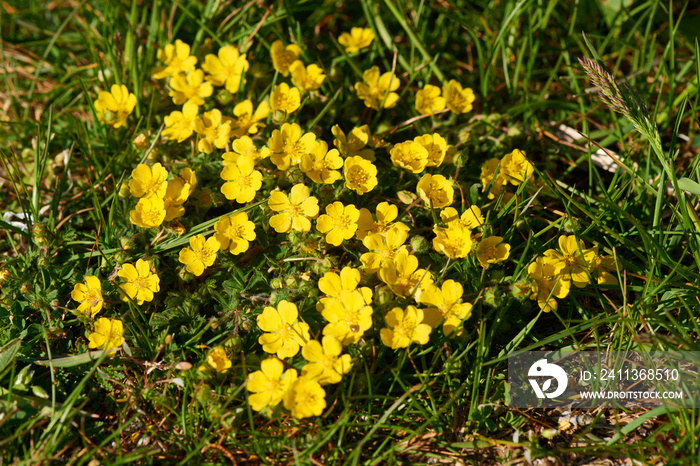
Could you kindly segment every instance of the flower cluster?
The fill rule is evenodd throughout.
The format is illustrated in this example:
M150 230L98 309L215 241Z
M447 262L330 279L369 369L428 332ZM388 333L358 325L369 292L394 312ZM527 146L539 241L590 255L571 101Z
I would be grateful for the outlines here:
M531 283L531 299L536 300L540 308L545 312L557 311L557 299L563 299L569 294L572 284L577 288L583 288L594 280L599 284L617 284L617 279L610 273L616 270L616 260L611 256L599 256L597 245L587 249L584 242L572 236L560 236L558 241L559 249L549 249L545 251L543 256L538 257L527 267Z
M503 194L507 194L505 188L508 184L517 186L527 181L533 174L534 168L527 158L524 152L518 149L514 149L511 153L505 155L502 159L492 158L488 160L482 165L480 177L483 191L488 193L488 198L492 199Z
M134 209L130 213L130 220L132 224L144 228L154 228L159 226L165 221L171 221L184 215L185 211L183 205L197 185L197 179L195 173L187 167L181 171L181 176L174 176L168 181L169 173L159 162L151 166L140 164L132 171L132 175L128 185L131 195L139 199Z

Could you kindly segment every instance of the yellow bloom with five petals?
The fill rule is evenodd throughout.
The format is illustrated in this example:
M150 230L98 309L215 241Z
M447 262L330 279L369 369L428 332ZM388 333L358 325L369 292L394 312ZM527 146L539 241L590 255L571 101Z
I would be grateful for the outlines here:
M219 373L227 371L232 365L232 364L225 351L222 347L214 347L207 356L207 363Z
M249 220L246 212L239 212L229 216L223 216L218 220L214 226L216 232L215 236L220 243L221 250L229 249L229 252L234 255L242 253L248 250L250 242L256 239L255 224Z
M163 67L157 67L153 77L155 79L161 79L174 76L183 73L188 73L194 71L197 62L197 58L190 55L190 46L178 39L174 44L167 44L163 49L159 50L157 55L159 60L167 65Z
M421 115L432 115L436 112L443 110L445 107L445 98L440 95L441 91L439 87L428 84L416 92L415 108Z
M440 208L451 205L453 201L454 189L451 182L441 175L437 175L425 174L419 181L417 185L417 193L424 202L431 208Z
M319 89L326 78L322 68L315 64L311 64L307 68L299 59L290 66L289 70L292 76L292 81L296 87L300 89L302 92L306 92Z
M166 193L168 184L167 180L169 173L160 163L156 163L150 167L144 164L140 164L132 171L131 178L128 185L130 192L134 197L141 198L149 198L154 197L162 199Z
M190 137L194 131L195 123L198 114L199 108L197 105L191 102L186 102L183 107L182 111L174 111L164 117L165 128L162 133L165 138L177 140L178 144Z
M343 159L341 158L337 149L328 150L328 144L324 141L317 141L310 152L303 154L299 166L302 171L316 183L325 184L331 184L340 179L341 175L338 170L343 167Z
M224 166L220 175L222 179L226 181L221 188L221 192L230 200L234 200L241 204L249 202L255 198L255 194L262 187L262 173L255 169L255 163L254 158L244 155L237 158L235 162Z
M322 385L339 383L342 379L343 375L349 372L352 366L351 356L348 353L341 356L342 350L342 345L334 336L327 335L323 337L321 344L314 339L309 342L302 348L302 355L309 363L302 368L302 376L306 376L319 382Z
M489 265L505 261L509 258L510 244L502 242L503 238L498 236L490 236L480 241L476 248L476 257L483 268L488 268Z
M270 96L270 107L272 111L278 111L283 112L286 114L291 114L299 108L301 104L301 97L299 88L295 87L291 87L285 83L281 83L275 86Z
M111 125L115 128L119 128L125 123L127 118L132 112L136 105L137 101L136 96L128 91L127 87L123 85L115 85L111 86L110 92L102 91L98 94L98 97L94 104L95 110L99 121Z
M201 233L190 238L189 246L180 250L178 261L186 266L186 270L196 276L200 276L203 272L205 268L210 267L215 261L217 253L221 247L220 243L214 235L206 239Z
M284 365L278 358L269 358L262 361L260 370L250 373L246 381L246 389L252 393L248 398L251 408L256 411L260 411L268 407L273 407L282 402L284 396L293 382L297 379L297 373L296 369L291 368L284 371Z
M295 418L303 418L321 415L326 406L325 396L325 392L319 383L315 380L309 377L302 376L296 379L290 386L284 396L284 405L291 413Z
M341 202L337 201L326 206L326 213L318 217L316 224L318 231L326 234L325 238L326 242L334 246L339 246L343 241L353 237L357 228L357 221L359 217L359 210L352 204L344 206Z
M374 35L371 29L368 28L352 27L350 33L344 32L338 37L338 42L345 47L345 53L353 53L358 51L361 49L369 47L374 38Z
M99 279L95 276L84 276L84 283L76 283L71 293L71 298L77 302L81 303L75 311L79 314L93 318L103 307L103 301L101 283Z
M475 98L473 91L469 88L463 89L461 85L455 80L450 80L444 87L443 85L442 93L445 100L445 105L449 108L452 113L459 114L466 113L472 110L472 103L474 102Z
M413 141L406 141L395 145L391 148L390 152L391 160L394 166L407 170L415 174L422 172L427 166L429 154L427 149L420 143Z
M319 213L318 199L310 195L310 189L302 184L295 184L290 191L290 197L280 191L274 191L270 194L268 205L271 210L278 213L272 216L269 221L270 226L279 233L286 233L292 230L304 232L310 231L311 227L310 218L315 218Z
M462 322L466 320L471 316L472 308L472 303L462 303L463 289L461 284L453 280L446 280L440 288L434 285L428 288L420 295L420 303L431 307L424 309L425 318L424 321L434 328L442 321L444 335L453 337L461 335L463 331Z
M379 67L375 66L363 72L363 81L355 83L355 89L359 98L364 101L365 106L377 110L381 108L393 108L397 103L399 99L398 94L392 91L397 90L400 84L399 80L394 76L392 72L387 72L380 75Z
M213 87L211 83L204 81L204 72L199 69L185 74L179 74L171 78L169 83L171 88L169 94L176 105L181 105L190 102L196 105L200 106L204 104L204 99L212 95L213 91Z
M150 266L148 262L142 259L138 259L135 266L129 263L123 264L117 275L125 282L119 285L119 290L123 301L127 301L129 298L135 300L140 306L145 301L149 302L152 301L155 293L160 291L160 280L157 274L151 272Z
M278 303L277 308L269 306L265 307L263 311L257 318L257 324L265 333L258 338L258 342L262 345L264 351L272 354L276 354L278 358L283 359L291 357L297 354L302 346L304 346L310 339L308 324L298 321L298 310L296 304L283 300Z
M89 341L88 348L94 349L96 348L104 350L116 349L124 343L123 332L123 324L121 320L115 319L101 318L95 323L94 330L89 336Z
M167 212L164 199L153 196L151 197L144 197L140 199L135 208L135 209L130 212L130 222L135 225L144 228L154 228L160 226L165 219L167 214Z
M217 55L210 54L206 55L204 64L202 64L202 69L209 75L205 78L214 85L219 86L225 85L226 90L232 93L238 92L244 71L248 71L249 65L245 54L240 54L237 48L231 45L227 45L219 49Z
M349 189L355 191L357 194L362 195L372 190L376 187L378 182L377 177L377 168L373 163L359 156L353 156L345 159L344 168L345 186Z
M405 310L399 307L395 307L384 316L388 327L380 329L380 336L383 344L393 349L406 348L412 343L415 343L423 345L427 343L432 329L430 325L423 323L423 310L417 308L409 304Z
M279 40L276 40L271 46L270 52L273 68L285 77L289 75L289 69L292 64L297 61L300 53L300 48L294 44L290 44L286 46Z

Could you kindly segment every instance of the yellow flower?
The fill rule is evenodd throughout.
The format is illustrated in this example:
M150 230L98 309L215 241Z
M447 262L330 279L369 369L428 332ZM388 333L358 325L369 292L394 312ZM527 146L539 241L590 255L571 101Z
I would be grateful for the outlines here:
M323 335L329 335L334 337L343 345L356 344L363 335L372 325L372 307L368 305L362 293L357 290L350 291L342 290L337 298L322 298L317 307L320 311L322 315L329 323L323 328Z
M480 241L476 249L476 255L478 260L483 268L488 268L489 264L493 264L507 260L509 256L510 245L502 242L503 238L496 236L491 236Z
M243 136L236 139L231 142L231 148L232 152L227 152L222 155L223 161L223 165L226 166L230 164L235 164L236 160L241 156L250 157L256 162L265 158L269 157L271 152L269 148L265 147L259 150L257 148L250 137L246 136Z
M167 213L164 200L160 198L154 197L147 198L145 197L140 199L135 208L135 209L130 212L130 222L135 225L144 228L152 228L160 226L165 219Z
M207 80L216 86L226 85L227 92L236 93L239 89L243 73L248 70L249 64L245 54L240 54L237 48L230 45L227 45L219 49L217 56L210 54L206 55L202 69L208 74Z
M295 304L282 299L278 304L276 308L269 306L264 308L263 312L257 317L257 324L265 333L258 338L258 342L263 346L263 350L267 353L276 354L278 358L283 359L291 357L297 354L300 348L310 340L309 329L308 324L298 321L298 310Z
M269 221L270 226L275 229L278 233L286 233L292 230L304 232L310 231L311 225L310 218L315 218L318 214L319 209L318 204L318 199L310 195L310 189L302 184L297 184L292 187L289 198L282 191L273 191L270 195L268 203L271 210L279 213L271 217Z
M591 282L589 269L594 270L596 259L596 252L592 249L586 249L583 240L577 240L575 236L570 236L560 236L558 241L560 252L552 249L545 251L544 255L549 263L555 266L560 272L565 280L570 280L578 288L582 288Z
M256 236L254 223L249 220L246 212L241 212L228 216L223 216L218 220L214 226L216 232L215 237L220 243L220 247L223 251L228 248L230 253L236 255L247 251L249 247L249 242L255 240Z
M537 301L540 308L545 312L557 311L557 302L555 298L562 299L568 295L570 288L570 280L566 280L559 272L561 271L560 264L555 264L551 259L544 257L538 257L535 261L529 265L528 271L531 281L531 294L530 298Z
M101 283L99 279L95 276L85 276L84 278L85 284L81 283L75 284L71 294L72 299L80 303L76 311L80 314L93 318L103 308L103 301Z
M230 119L231 132L230 137L235 138L243 136L247 134L253 134L257 133L259 127L265 127L265 124L261 122L268 117L269 111L269 107L266 101L261 102L256 110L253 109L253 103L249 100L245 100L235 105L233 112L235 118Z
M391 160L394 166L405 169L416 174L422 172L428 164L428 151L424 146L414 141L406 141L395 145L391 148L390 152Z
M295 87L290 88L288 84L282 83L275 86L270 96L270 108L274 111L279 111L284 112L287 114L291 114L299 108L301 103L301 98L299 89Z
M321 386L316 380L303 376L298 378L294 381L286 392L284 398L284 407L290 411L295 418L302 418L321 415L326 406L325 396L325 392Z
M491 158L482 164L480 179L482 186L482 192L488 191L488 198L491 199L501 194L505 185L507 184L508 180L504 173L504 171L501 167L501 161L496 158Z
M316 183L331 184L338 180L341 176L338 170L343 167L343 159L341 158L337 149L328 150L328 144L324 141L317 141L310 152L303 154L299 166L302 171L311 179Z
M221 178L227 182L222 185L221 192L225 195L227 199L232 200L242 204L253 200L257 191L262 187L262 173L255 169L255 163L253 158L246 155L237 158L236 162L224 166L221 172Z
M329 297L334 298L339 298L342 291L355 291L360 281L361 275L359 270L348 267L344 267L339 274L332 272L326 272L318 281L318 286L319 290ZM358 290L362 295L365 302L368 305L372 303L372 297L373 293L371 289L367 287L362 287Z
M300 48L296 45L290 44L285 47L281 41L277 40L271 46L270 53L274 69L285 77L289 75L289 67L299 58Z
M296 60L289 68L292 76L292 81L301 91L306 92L319 89L324 81L326 77L321 68L315 64L311 64L306 68L300 60Z
M415 290L415 298L419 299L422 293L425 289L433 284L432 274L424 269L418 269L419 262L417 257L406 252L401 252L395 255L393 260L385 263L378 272L379 277L396 295L406 297L410 295Z
M393 228L396 228L408 232L409 227L401 222L392 223L398 216L398 207L387 202L380 202L376 208L376 222L369 210L365 208L360 208L360 216L358 220L358 229L356 235L357 239L362 240L370 233L378 233L383 234Z
M381 328L380 335L383 344L393 349L404 348L408 347L412 342L423 345L429 341L429 336L432 329L430 325L423 323L423 310L417 308L410 305L404 310L397 306L388 312L385 318L388 328Z
M188 73L194 71L197 62L197 58L190 55L190 46L178 39L174 44L168 44L162 49L158 51L158 59L166 65L165 67L157 67L155 72L152 78L159 79L175 76L181 73Z
M215 147L221 149L225 148L229 141L230 126L230 122L222 122L222 113L217 109L213 109L196 118L195 123L195 130L200 136L197 146L198 150L208 154L212 152Z
M463 89L461 85L454 80L450 80L447 85L443 86L443 89L442 93L445 99L445 104L450 111L456 114L466 113L472 110L472 104L475 99L473 91L469 88Z
M166 193L168 184L167 180L168 176L168 172L160 163L156 163L151 167L144 164L140 164L132 171L131 178L129 182L129 188L130 192L134 197L141 198L150 198L154 197L162 199Z
M285 170L292 166L299 165L303 156L310 153L316 146L316 134L307 131L302 137L302 131L300 126L295 123L284 123L280 129L274 129L268 141L268 146L271 151L270 159L276 165L279 170Z
M326 206L326 214L319 216L316 223L318 231L326 234L325 238L327 243L338 247L343 241L353 237L357 228L357 221L359 217L359 210L352 204L344 206L341 202L337 201Z
M375 66L363 72L363 82L359 82L355 84L355 89L359 98L362 99L367 107L377 110L381 108L393 108L398 101L399 97L397 93L391 92L398 89L400 82L391 72L386 72L380 76L379 68Z
M187 102L200 106L204 104L204 98L211 96L213 92L213 87L211 83L204 81L204 73L200 68L186 74L178 74L172 77L169 83L171 88L169 95L173 98L173 102L177 105L181 105Z
M368 124L353 128L347 136L337 124L332 127L332 133L335 137L333 142L335 146L344 157L359 156L372 162L376 159L374 155L374 150L365 147L369 143L370 135Z
M115 85L111 86L110 92L102 91L98 94L98 97L94 104L95 110L99 121L113 126L115 128L119 128L125 123L127 118L132 112L137 102L136 96L128 91L127 87L123 85Z
M472 205L466 210L460 216L455 208L451 207L447 207L441 211L440 216L443 222L450 228L457 228L455 227L465 228L471 230L484 225L485 221L478 206Z
M162 132L163 136L169 139L175 139L179 144L191 136L194 130L195 121L198 114L199 107L195 104L191 102L186 102L181 112L179 111L174 111L170 113L170 115L164 117L164 122L166 127Z
M433 240L433 246L434 250L443 254L451 258L464 258L470 253L473 242L471 238L471 232L469 229L457 226L445 228L434 227L434 231L436 236Z
M205 268L211 266L215 261L217 253L221 247L220 243L213 235L207 239L201 234L191 237L189 243L190 247L186 247L180 250L179 255L179 262L186 266L186 270L196 276L200 276L203 272Z
M118 286L122 294L122 299L126 302L129 298L134 299L140 306L145 301L149 302L153 300L154 294L160 290L160 281L158 275L151 272L150 266L148 262L142 259L138 259L135 266L129 263L123 264L121 269L119 270L118 275L125 282Z
M435 175L425 174L419 181L417 185L417 194L432 208L441 208L449 205L453 203L454 190L451 182L441 175Z
M428 152L428 158L426 166L440 166L445 159L448 150L448 146L444 138L437 133L427 134L415 138L414 141L422 145Z
M519 185L530 177L534 170L533 166L527 159L524 152L517 149L514 149L511 153L505 155L501 161L501 169L509 182L514 185Z
M436 112L445 109L445 98L440 96L441 91L439 87L427 84L423 88L416 92L416 96L415 107L418 112L423 115L432 115Z
M355 27L351 29L350 33L344 32L338 37L338 42L345 47L346 53L353 53L358 51L363 48L369 47L374 38L374 35L371 29L366 28Z
M171 221L176 218L181 217L185 212L183 205L193 190L193 186L180 177L174 177L172 180L168 181L166 193L163 199L166 212L165 221Z
M123 324L121 320L116 319L100 318L95 324L94 331L89 336L89 343L88 348L92 349L97 348L104 350L116 349L124 343L124 339L122 335L123 331Z
M232 365L232 364L225 351L222 347L214 347L207 356L207 363L219 373L227 371Z
M360 156L353 156L345 159L344 168L345 186L361 195L373 190L377 184L377 169L375 165Z
M463 331L462 322L466 320L471 316L472 308L472 303L462 303L463 288L461 284L453 280L446 280L442 285L442 289L435 286L428 287L420 296L420 302L425 305L430 306L424 310L425 317L423 321L434 328L438 325L440 321L443 321L443 333L448 336L454 337L462 334Z
M363 254L360 259L364 267L365 273L369 274L377 272L389 262L394 260L397 254L403 252L407 252L406 246L403 245L408 237L407 231L400 229L391 229L384 234L376 233L367 235L363 240L363 244L370 252Z
M305 345L302 349L302 355L309 363L302 368L302 376L306 376L315 380L322 385L339 383L342 379L342 376L350 371L352 364L351 357L348 353L341 356L342 350L342 345L334 336L323 336L322 343L312 340Z
M260 411L267 407L274 407L280 403L291 385L297 378L297 373L296 369L289 369L285 372L283 364L278 358L269 358L261 361L261 370L249 374L246 383L246 389L252 393L248 398L251 408L256 411Z

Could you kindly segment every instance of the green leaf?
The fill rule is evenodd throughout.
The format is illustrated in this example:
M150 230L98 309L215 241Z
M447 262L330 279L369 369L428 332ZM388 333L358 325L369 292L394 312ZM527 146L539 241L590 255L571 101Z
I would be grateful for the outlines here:
M695 195L700 197L700 184L688 178L680 178L678 181L679 188L687 192Z
M9 342L3 346L0 350L0 373L2 373L5 369L12 361L15 357L19 349L21 343L21 339L14 339Z
M32 362L37 365L59 367L72 367L93 362L98 359L104 354L109 352L114 353L114 350L110 351L92 351L77 355L62 357L51 359L33 360Z

